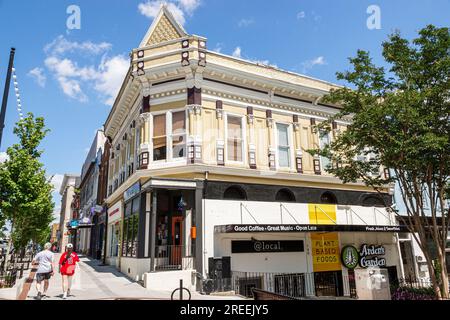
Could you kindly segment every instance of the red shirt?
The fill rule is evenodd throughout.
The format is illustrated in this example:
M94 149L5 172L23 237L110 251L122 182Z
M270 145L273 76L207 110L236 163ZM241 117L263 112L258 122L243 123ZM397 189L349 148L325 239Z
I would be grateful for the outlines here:
M73 275L75 271L75 268L76 262L80 262L79 258L75 252L72 252L68 258L66 261L66 259L67 253L63 253L60 258L59 263L61 267L60 271L62 275Z

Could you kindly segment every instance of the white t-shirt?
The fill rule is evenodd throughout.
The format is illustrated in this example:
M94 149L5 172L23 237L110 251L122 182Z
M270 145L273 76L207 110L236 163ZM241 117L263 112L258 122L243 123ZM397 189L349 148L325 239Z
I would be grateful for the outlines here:
M49 250L45 250L40 252L35 256L34 260L39 263L37 273L48 273L52 271L52 267L54 256L54 254Z

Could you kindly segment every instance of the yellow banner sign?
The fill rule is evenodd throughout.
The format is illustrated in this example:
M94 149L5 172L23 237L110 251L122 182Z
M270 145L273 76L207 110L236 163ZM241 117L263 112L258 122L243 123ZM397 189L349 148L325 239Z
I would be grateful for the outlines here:
M313 272L332 271L337 271L341 270L340 256L339 251L339 238L338 233L326 233L322 234L318 233L312 233L311 236L313 267Z
M311 225L312 224L324 224L328 225L337 223L336 222L336 205L314 204L308 204L309 220Z

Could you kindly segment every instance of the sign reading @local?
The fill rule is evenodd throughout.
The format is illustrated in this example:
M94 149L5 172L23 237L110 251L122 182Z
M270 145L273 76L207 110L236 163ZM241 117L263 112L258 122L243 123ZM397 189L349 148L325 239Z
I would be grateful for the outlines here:
M255 240L253 241L232 241L232 253L266 253L289 252L304 252L304 243L302 240L294 241L273 241L263 240L259 241Z
M363 244L359 251L352 245L345 246L342 250L341 255L341 261L344 266L349 269L353 269L357 267L358 263L362 268L375 267L382 267L386 266L386 260L383 256L385 255L385 248L381 245L379 246Z

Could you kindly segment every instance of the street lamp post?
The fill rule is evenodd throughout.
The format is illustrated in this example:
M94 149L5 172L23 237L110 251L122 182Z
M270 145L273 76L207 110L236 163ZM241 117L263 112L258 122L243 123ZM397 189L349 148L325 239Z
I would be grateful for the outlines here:
M3 129L5 125L5 119L7 103L9 93L9 89L11 80L11 75L12 71L15 52L15 48L11 48L10 55L9 63L8 67L6 80L3 97L0 116L0 148L2 139Z

